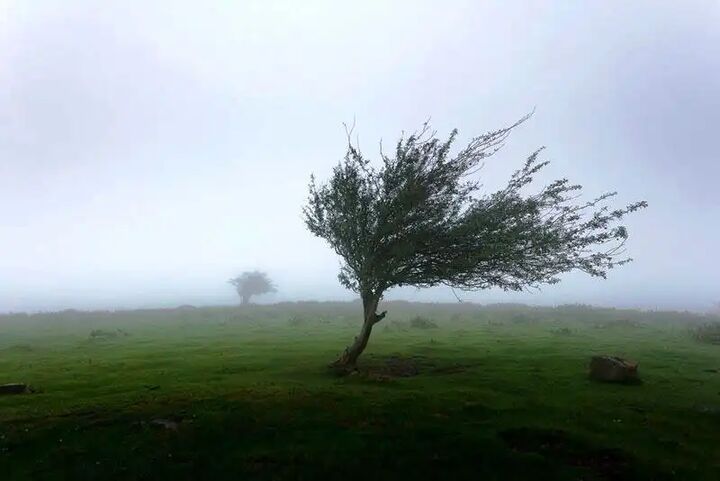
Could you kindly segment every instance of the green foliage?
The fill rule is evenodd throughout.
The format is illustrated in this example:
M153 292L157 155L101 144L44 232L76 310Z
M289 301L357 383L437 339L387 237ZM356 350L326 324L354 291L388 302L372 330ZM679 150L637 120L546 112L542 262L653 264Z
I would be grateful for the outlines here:
M302 318L297 316L294 316L289 319L288 320L288 326L297 327L303 326L306 325L307 321L306 320Z
M627 230L620 222L627 214L647 206L644 200L613 211L605 202L615 195L613 191L588 202L575 202L582 187L563 179L554 181L532 194L524 194L537 173L549 163L539 160L540 149L528 157L523 166L512 175L506 187L489 195L480 195L480 182L473 177L484 161L500 149L512 130L527 119L526 117L511 126L476 137L457 153L450 154L458 132L453 131L447 140L439 140L426 123L420 131L398 140L393 157L380 152L382 163L377 168L350 141L344 160L335 167L328 183L317 184L312 176L308 202L304 209L306 225L313 234L326 240L343 260L339 278L343 285L357 292L378 296L391 287L409 285L423 287L443 284L464 289L482 289L492 287L514 290L557 282L561 273L576 269L604 278L609 270L631 260L622 256Z
M692 330L692 334L697 341L711 344L720 345L720 322L715 322L713 323L709 323L696 327Z
M570 335L573 333L572 329L571 329L567 327L563 327L555 329L552 331L554 334L561 335Z
M240 276L227 281L236 288L237 293L241 297L243 304L247 304L252 296L276 292L277 288L271 281L266 273L258 271L243 272Z
M119 337L126 337L130 335L127 332L121 329L109 330L97 329L93 329L88 336L92 339L111 339Z
M410 327L417 329L434 329L439 328L437 324L426 318L421 316L414 316L410 321Z
M534 322L535 321L532 317L525 313L520 312L522 313L513 314L510 321L514 324L529 324Z
M615 328L634 328L641 327L641 324L639 322L627 319L611 319L613 320L599 321L595 322L595 327L600 329Z

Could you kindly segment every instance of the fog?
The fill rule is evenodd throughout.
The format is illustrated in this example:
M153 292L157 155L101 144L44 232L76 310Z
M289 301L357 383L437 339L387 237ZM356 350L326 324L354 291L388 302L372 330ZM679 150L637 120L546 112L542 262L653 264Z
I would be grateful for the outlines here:
M715 1L555 2L249 2L5 1L0 4L0 311L139 307L238 302L227 279L247 269L265 269L278 285L278 293L262 299L267 302L304 299L332 300L354 298L336 282L339 260L323 241L306 231L301 214L311 172L323 180L343 155L346 141L342 123L354 121L363 152L376 158L380 138L388 144L429 118L442 136L456 126L460 131L459 146L473 136L508 124L535 108L536 114L513 134L508 144L481 172L486 190L499 187L535 148L546 145L547 177L567 177L584 185L586 197L617 189L617 204L646 199L650 208L629 217L628 253L636 260L602 280L569 273L560 284L536 292L506 293L501 291L457 292L462 299L479 302L586 303L620 307L706 309L720 299L720 202L717 130L720 123L720 3ZM392 290L390 299L456 301L449 288Z

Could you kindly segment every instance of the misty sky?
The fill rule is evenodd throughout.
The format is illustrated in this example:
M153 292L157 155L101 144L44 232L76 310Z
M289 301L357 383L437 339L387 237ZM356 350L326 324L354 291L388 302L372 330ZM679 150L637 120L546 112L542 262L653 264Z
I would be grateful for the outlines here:
M477 302L582 303L635 307L704 309L720 299L720 160L717 142L720 125L720 1L480 2L476 1L250 2L178 2L0 0L0 311L75 308L107 308L236 302L227 279L246 269L265 269L279 284L279 292L266 300L347 299L353 296L337 284L338 260L327 246L304 229L301 212L311 172L323 180L345 152L344 122L355 120L362 150L373 157L381 137L387 145L428 118L442 135L457 126L461 144L472 136L506 125L536 107L536 115L513 134L505 150L490 161L482 174L488 191L498 187L536 147L546 145L547 179L566 176L584 185L587 197L618 189L618 204L646 198L651 207L629 218L628 252L636 260L604 281L570 273L561 284L531 294L494 291L458 294ZM448 287L422 291L411 289L389 292L388 298L454 301Z

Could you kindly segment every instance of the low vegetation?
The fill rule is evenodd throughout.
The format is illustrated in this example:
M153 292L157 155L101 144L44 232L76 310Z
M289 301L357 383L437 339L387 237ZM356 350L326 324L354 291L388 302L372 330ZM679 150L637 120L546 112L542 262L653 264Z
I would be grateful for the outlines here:
M692 333L696 340L700 342L712 344L720 345L720 322L713 322L698 326L692 329Z
M430 320L424 317L420 316L416 316L411 319L409 324L411 328L420 329L433 329L438 328L437 324Z

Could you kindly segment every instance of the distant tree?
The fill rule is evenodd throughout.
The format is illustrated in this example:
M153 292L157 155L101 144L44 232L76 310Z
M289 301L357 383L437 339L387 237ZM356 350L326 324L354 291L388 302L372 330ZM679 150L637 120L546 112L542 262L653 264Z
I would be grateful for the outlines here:
M245 305L249 303L252 296L276 292L276 287L269 278L266 273L257 271L243 273L239 276L228 281L235 287L238 294L241 298L241 304Z
M426 122L421 130L408 136L401 135L392 157L380 150L381 164L375 168L352 142L349 130L347 153L334 169L329 182L318 185L311 175L309 200L303 210L306 226L313 234L326 240L343 261L338 278L342 285L360 294L364 312L360 333L333 364L340 367L353 367L367 345L373 326L385 317L386 312L376 313L379 302L388 289L398 286L425 287L443 285L464 289L501 288L505 290L520 290L559 282L559 274L576 269L605 279L608 270L629 262L630 258L620 258L628 234L625 227L617 224L627 214L647 206L646 202L637 202L613 211L604 203L616 193L607 193L587 202L576 202L581 187L563 179L552 182L530 195L524 192L535 176L548 162L539 160L540 149L530 155L522 167L511 176L507 186L491 194L479 194L480 184L471 177L482 167L483 161L498 151L512 130L526 120L527 116L511 126L473 138L468 145L453 155L449 152L458 132L454 129L447 140L439 140Z

